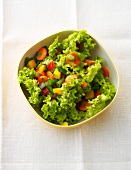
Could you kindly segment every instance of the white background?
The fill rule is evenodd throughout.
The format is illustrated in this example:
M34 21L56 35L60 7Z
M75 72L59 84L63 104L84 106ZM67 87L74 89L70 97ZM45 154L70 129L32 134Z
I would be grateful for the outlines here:
M0 131L1 133L0 140L1 138L1 169L6 170L75 170L131 170L131 95L131 0L116 0L112 1L104 0L22 0L4 0L0 2L1 24L3 20L3 33L0 28L0 37L2 37L2 92L2 111L0 123L2 122ZM36 117L32 112L25 101L18 88L16 79L17 73L17 67L22 55L27 48L48 35L61 30L74 28L85 29L98 38L104 45L111 54L120 74L120 88L117 98L109 110L94 120L86 124L74 129L65 130L61 129L57 129L45 124Z

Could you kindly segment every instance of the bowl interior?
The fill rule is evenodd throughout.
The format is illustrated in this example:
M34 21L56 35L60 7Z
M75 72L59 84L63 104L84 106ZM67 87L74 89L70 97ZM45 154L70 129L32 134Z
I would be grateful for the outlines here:
M103 58L103 65L108 68L108 69L110 72L110 77L109 79L111 83L115 86L116 90L116 95L118 90L119 84L119 78L118 73L116 67L113 62L111 58L105 49L98 40L91 35L90 35L96 43L97 44L95 48L91 53L92 58L98 56L102 58ZM48 46L53 43L53 42L58 35L60 41L66 38L76 30L66 30L68 31L64 31L57 33L56 33L40 41L34 45L30 48L25 53L22 57L19 64L18 69L18 71L22 68L24 67L24 62L26 57L30 57L34 56L37 51L42 47L44 46ZM28 96L28 93L24 88L23 86L20 86L27 100ZM35 110L36 114L38 114L41 118L42 116L40 110ZM82 123L84 121L82 120L81 120ZM71 125L71 126L75 126L76 124L75 125ZM97 115L100 113L101 113L100 111ZM88 120L83 120L85 121L87 121ZM115 95L114 99L116 97ZM47 122L46 119L45 121ZM79 121L78 123L80 123ZM52 124L51 122L50 124Z

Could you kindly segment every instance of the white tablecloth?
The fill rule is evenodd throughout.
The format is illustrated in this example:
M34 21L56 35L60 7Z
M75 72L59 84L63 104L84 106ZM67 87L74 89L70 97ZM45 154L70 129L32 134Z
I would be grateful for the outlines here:
M117 0L113 1L103 0L97 1L99 0L4 0L1 3L1 10L3 7L3 34L1 31L2 39L2 114L0 122L2 122L1 137L1 169L6 170L79 170L131 170L131 0ZM16 74L18 63L22 55L28 47L50 34L65 29L73 29L71 28L85 29L97 37L104 45L111 54L118 68L120 75L120 87L118 96L112 106L108 111L92 121L75 129L70 129L66 130L53 128L39 120L32 112L25 101L17 86Z

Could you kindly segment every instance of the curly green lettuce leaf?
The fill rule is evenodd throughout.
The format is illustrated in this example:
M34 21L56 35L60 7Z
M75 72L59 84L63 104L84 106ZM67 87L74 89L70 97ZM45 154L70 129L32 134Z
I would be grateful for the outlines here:
M80 54L82 58L83 59L89 56L90 56L90 50L94 48L96 44L94 43L92 38L89 36L85 30L80 30L82 31L77 31L70 35L68 35L70 36L62 41L63 49L63 53L68 54L71 52L76 51L78 51L77 43L82 44L82 48L80 52Z
M111 101L114 97L116 93L116 90L113 84L109 81L108 77L104 77L103 74L102 70L100 69L95 77L93 81L93 83L97 85L98 84L100 88L101 94L103 94L107 96L109 98L107 99Z
M29 93L30 94L29 99L28 99L31 104L35 106L39 105L42 101L42 98L38 95L40 95L41 90L38 86L37 84L37 80L36 80L33 78L39 74L33 69L30 69L26 67L25 67L19 71L18 76L19 83L25 85L25 87Z
M27 78L32 79L39 74L33 69L34 68L30 69L27 67L23 67L23 69L19 70L18 75L18 79L19 83L25 83L23 82L27 80Z
M59 47L60 49L61 43L59 41L58 36L54 41L49 47L48 49L49 51L48 52L50 57L53 59L56 57Z
M88 102L92 105L89 107L88 107L87 111L85 113L84 118L87 119L95 115L106 107L107 104L106 103L108 99L108 97L106 95L102 94L100 95L96 98L92 100L91 100Z
M115 89L114 85L107 81L105 81L105 83L101 86L100 90L102 94L106 95L108 97L108 101L109 99L111 101L114 97L116 93L116 89Z
M86 80L84 81L89 83L92 82L94 78L97 74L99 70L100 70L102 66L101 65L102 59L101 58L97 58L96 57L95 62L93 65L89 66L87 70L87 74L83 75L82 75L84 80Z
M41 110L43 113L43 118L51 122L56 122L57 124L61 124L66 118L67 115L66 114L65 109L60 107L60 104L56 99L52 100L51 99L50 95L48 95L43 102L44 103L41 109Z
M69 117L65 120L70 124L73 124L77 122L83 118L84 114L84 112L80 111L79 111L74 107L72 107L72 109L71 107L69 111L68 109L68 116L66 117Z
M57 62L58 65L62 67L62 68L66 70L67 74L68 75L73 74L77 74L77 75L82 77L83 79L83 81L85 81L89 83L89 82L93 82L92 81L97 74L98 70L100 70L102 61L102 58L98 57L95 58L95 63L92 65L88 67L88 71L85 71L87 70L83 67L85 66L84 63L85 62L81 62L77 67L73 66L69 65L71 64L66 64L65 60L66 56L63 56L61 57L59 62Z
M70 124L72 124L77 121L81 119L83 116L83 112L79 112L76 108L76 103L78 103L85 94L84 90L85 91L89 91L90 89L90 85L88 88L84 89L81 88L81 81L76 79L72 80L70 85L69 87L66 83L62 85L62 91L63 91L62 95L56 97L56 99L52 100L51 101L51 97L49 95L44 99L42 108L41 109L43 113L43 118L49 121L53 122L57 122L57 124L61 124L65 121L66 121Z
M36 105L40 104L41 100L41 97L40 99L39 95L41 91L42 90L38 87L37 82L37 80L33 79L34 80L30 79L28 79L22 84L24 84L30 95L29 100L30 103L34 105Z
M107 77L106 79L103 75L102 71L100 70L99 70L93 81L96 83L93 83L99 85L100 89L101 95L97 96L97 98L90 100L89 101L89 102L91 105L88 109L85 114L85 119L89 118L93 116L102 110L111 102L114 97L116 93L116 90L114 86L111 82L110 83Z

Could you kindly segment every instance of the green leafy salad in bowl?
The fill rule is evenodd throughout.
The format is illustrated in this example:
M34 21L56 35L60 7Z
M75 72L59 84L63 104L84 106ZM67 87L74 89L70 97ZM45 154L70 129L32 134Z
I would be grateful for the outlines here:
M51 44L46 44L38 49L33 56L29 56L24 58L24 66L18 70L18 80L22 88L26 89L26 96L29 102L32 106L39 114L44 120L53 124L67 126L74 125L82 121L87 120L91 118L98 113L104 109L113 99L116 93L116 88L110 80L111 73L109 69L104 65L103 59L100 55L92 56L92 52L97 48L97 43L85 30L75 31L66 37L59 41L59 35L54 38Z

